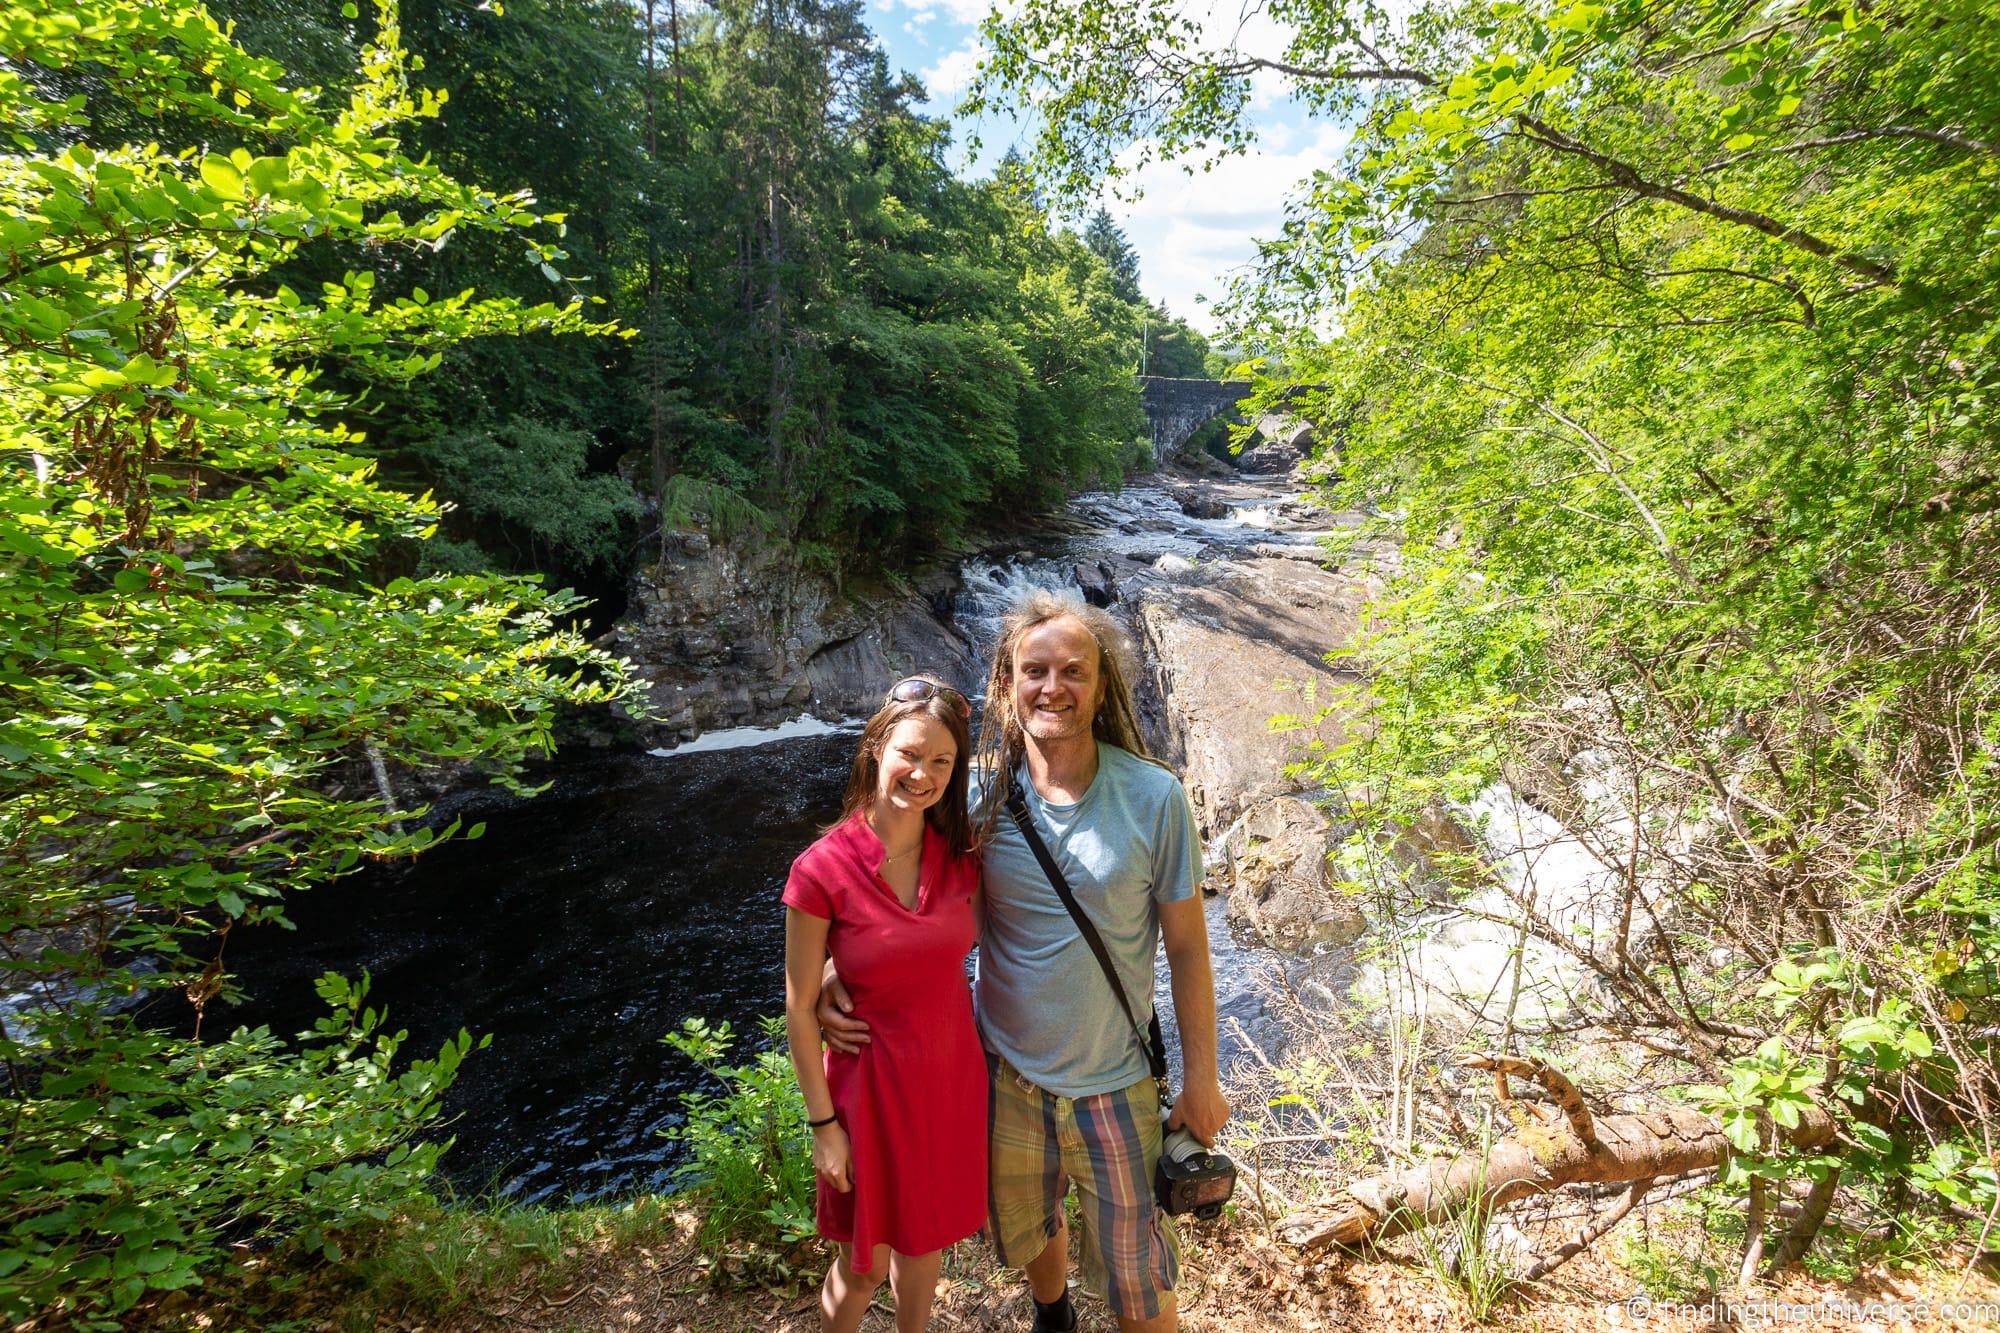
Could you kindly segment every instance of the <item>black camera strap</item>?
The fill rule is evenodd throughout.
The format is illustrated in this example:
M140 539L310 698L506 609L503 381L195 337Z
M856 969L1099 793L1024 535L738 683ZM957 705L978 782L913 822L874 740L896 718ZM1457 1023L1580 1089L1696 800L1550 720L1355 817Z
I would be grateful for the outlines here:
M1156 1009L1150 1015L1148 1029L1142 1031L1103 940L1076 899L1065 877L1036 829L1021 790L1016 786L1008 793L1007 809L1096 959L1148 1059L1152 1075L1165 1088L1168 1072L1164 1042Z

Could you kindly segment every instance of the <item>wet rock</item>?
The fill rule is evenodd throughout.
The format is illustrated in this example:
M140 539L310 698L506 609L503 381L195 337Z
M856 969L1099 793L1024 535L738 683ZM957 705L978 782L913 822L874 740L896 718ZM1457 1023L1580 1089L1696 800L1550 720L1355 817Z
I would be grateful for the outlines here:
M1085 600L1093 606L1108 607L1117 599L1118 591L1111 565L1106 560L1078 561L1074 566L1075 577Z
M1319 563L1329 559L1328 553L1316 546L1306 544L1286 545L1274 543L1257 543L1246 549L1247 553L1262 559L1295 560Z
M1243 472L1260 475L1288 475L1302 462L1304 455L1297 451L1276 443L1268 442L1245 450L1238 458L1238 466Z
M1276 949L1301 950L1323 943L1342 946L1365 934L1367 923L1355 902L1330 887L1327 856L1333 847L1335 824L1317 803L1294 796L1280 796L1254 804L1233 824L1212 859L1211 879L1220 880L1228 895L1227 918Z
M827 719L873 710L887 681L924 669L966 688L978 675L968 644L943 621L936 606L949 601L949 576L926 570L914 583L878 589L838 589L824 575L798 568L775 547L714 543L704 534L683 532L666 543L658 560L635 575L626 615L603 642L610 651L631 658L648 688L649 717L637 725L642 744L671 745L717 727L772 723L807 709Z
M1250 445L1236 458L1237 466L1242 471L1254 474L1289 474L1309 456L1314 437L1311 425L1296 418L1279 415L1266 415L1258 420Z
M900 677L921 672L937 676L968 692L978 682L980 671L965 640L939 620L927 599L909 599L878 608L868 627L860 633L813 656L806 666L814 707L845 716L861 716L875 711L887 686Z
M1234 476L1234 470L1215 456L1203 450L1191 450L1176 454L1170 464L1174 472L1200 478L1227 479Z
M1483 866L1481 845L1477 837L1463 826L1450 810L1440 805L1431 805L1402 830L1390 850L1391 856L1409 872L1412 882L1423 885L1429 895L1443 901L1452 885L1464 890L1486 882L1491 873Z
M1205 481L1185 476L1161 474L1155 480L1186 516L1201 519L1220 519L1228 516L1230 508L1219 488Z

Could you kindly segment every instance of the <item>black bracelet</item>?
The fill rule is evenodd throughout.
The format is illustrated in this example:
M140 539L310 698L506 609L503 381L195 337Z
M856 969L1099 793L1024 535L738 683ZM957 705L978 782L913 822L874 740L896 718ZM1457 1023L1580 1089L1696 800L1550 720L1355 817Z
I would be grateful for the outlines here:
M837 1119L837 1113L828 1116L822 1119L808 1121L808 1127L814 1129L834 1123Z

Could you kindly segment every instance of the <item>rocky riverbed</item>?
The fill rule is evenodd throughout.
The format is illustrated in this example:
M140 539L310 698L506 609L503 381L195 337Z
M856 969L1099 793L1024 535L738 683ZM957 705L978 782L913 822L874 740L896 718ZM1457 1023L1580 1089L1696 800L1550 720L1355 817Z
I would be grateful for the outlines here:
M689 1018L731 1022L743 1033L782 1003L780 891L788 861L832 812L852 747L851 727L897 673L934 669L976 694L1000 615L1027 588L1063 588L1108 608L1129 627L1142 658L1141 714L1154 750L1185 775L1209 849L1210 917L1225 1061L1277 1057L1286 1038L1267 1002L1271 983L1345 1013L1361 950L1401 923L1368 918L1328 881L1328 852L1346 831L1341 803L1292 762L1347 735L1348 716L1325 708L1354 677L1325 658L1360 633L1377 561L1334 562L1320 538L1358 520L1313 506L1293 477L1164 473L1120 491L1079 495L1057 520L997 536L902 584L837 589L788 569L773 554L684 541L646 576L613 640L648 681L664 720L648 724L643 751L568 751L542 774L551 790L527 801L494 793L454 793L454 813L491 826L480 842L444 844L413 864L379 868L302 897L290 908L298 933L248 929L231 935L231 964L256 992L226 1019L300 1032L316 1017L311 980L324 970L373 976L374 992L421 1052L464 1027L495 1039L447 1101L461 1138L446 1167L468 1185L537 1198L604 1195L668 1184L680 1151L660 1135L680 1122L681 1097L708 1078L657 1040ZM1446 939L1454 970L1482 977L1508 955L1506 940Z
M1355 909L1326 890L1325 847L1334 830L1323 809L1295 795L1309 781L1286 773L1295 761L1346 736L1334 689L1355 679L1352 666L1328 666L1327 655L1351 644L1374 586L1363 565L1331 562L1318 538L1360 519L1319 508L1295 472L1240 473L1219 468L1166 470L1120 491L1082 494L1056 519L994 536L897 584L836 587L816 574L791 568L775 550L734 550L686 533L636 581L629 612L609 640L646 678L656 719L641 725L651 745L666 751L715 726L770 726L805 715L828 721L869 712L885 680L916 670L935 671L975 694L983 684L984 653L1004 606L1031 586L1066 590L1113 611L1131 633L1145 666L1140 706L1150 745L1182 774L1217 862L1212 887L1232 894L1231 918L1267 944L1291 948L1352 938L1360 930ZM1294 453L1253 459L1256 466L1286 467Z

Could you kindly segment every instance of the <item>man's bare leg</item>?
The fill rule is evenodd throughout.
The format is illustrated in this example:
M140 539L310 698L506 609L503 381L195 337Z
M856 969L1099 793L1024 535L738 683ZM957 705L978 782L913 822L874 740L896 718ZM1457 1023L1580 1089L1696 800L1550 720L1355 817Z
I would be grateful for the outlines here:
M1055 1232L1039 1255L1024 1267L1033 1297L1036 1301L1046 1304L1058 1301L1067 1289L1068 1263L1068 1238L1066 1222L1059 1212Z
M1025 1267L1033 1299L1046 1304L1059 1300L1067 1289L1068 1265L1068 1238L1066 1221L1059 1217L1056 1232L1040 1254ZM1164 1296L1161 1313L1149 1319L1117 1319L1121 1333L1176 1333L1179 1328L1176 1295L1170 1291Z

